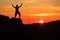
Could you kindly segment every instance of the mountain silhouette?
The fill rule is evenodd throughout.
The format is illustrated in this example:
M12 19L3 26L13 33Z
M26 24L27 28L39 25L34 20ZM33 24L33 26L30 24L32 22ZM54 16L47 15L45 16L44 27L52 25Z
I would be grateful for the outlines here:
M1 34L0 35L1 35L5 36L3 35L7 36L5 35L11 36L19 36L27 38L43 38L47 39L48 38L53 39L51 38L56 39L59 34L60 30L60 20L50 22L46 23L45 22L43 26L39 23L27 24L23 24L22 19L14 18L9 18L8 16L0 15L0 30ZM2 34L3 32L4 34ZM6 33L7 34L5 34L5 33Z

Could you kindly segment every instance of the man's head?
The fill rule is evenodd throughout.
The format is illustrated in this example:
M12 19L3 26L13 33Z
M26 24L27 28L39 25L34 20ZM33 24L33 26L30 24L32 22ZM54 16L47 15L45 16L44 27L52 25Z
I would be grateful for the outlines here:
M15 6L18 7L18 5Z

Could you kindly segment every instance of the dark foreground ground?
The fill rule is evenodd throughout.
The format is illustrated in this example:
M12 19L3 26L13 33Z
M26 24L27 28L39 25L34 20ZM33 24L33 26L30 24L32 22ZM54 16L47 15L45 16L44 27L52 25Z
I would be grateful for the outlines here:
M44 23L44 25L41 25L40 23L26 24L25 25L23 24L21 19L13 18L10 19L9 17L2 15L0 15L0 36L13 36L17 37L18 36L24 38L37 38L48 39L46 38L51 39L55 39L59 37L60 31L60 20L55 21L47 23Z

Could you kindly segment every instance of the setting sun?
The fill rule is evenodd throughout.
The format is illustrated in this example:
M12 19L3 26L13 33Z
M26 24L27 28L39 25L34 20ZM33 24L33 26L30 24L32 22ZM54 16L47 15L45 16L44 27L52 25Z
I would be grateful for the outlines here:
M44 22L44 20L40 20L40 23L43 24Z

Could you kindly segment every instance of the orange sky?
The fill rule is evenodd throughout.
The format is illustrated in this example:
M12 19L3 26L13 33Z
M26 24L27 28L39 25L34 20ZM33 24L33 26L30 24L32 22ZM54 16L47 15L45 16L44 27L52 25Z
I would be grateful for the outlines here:
M60 1L58 0L20 0L22 1L18 0L0 0L0 14L2 14L10 17L14 17L14 11L15 13L13 6L12 8L11 4L14 4L14 7L17 3L19 6L21 1L23 4L23 5L20 9L19 11L21 12L21 17L24 24L28 24L35 23L41 20L44 20L45 22L49 22L57 20L60 20Z

